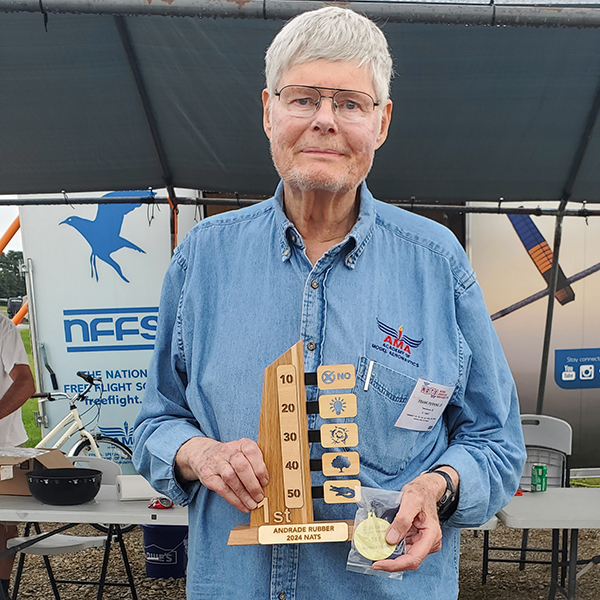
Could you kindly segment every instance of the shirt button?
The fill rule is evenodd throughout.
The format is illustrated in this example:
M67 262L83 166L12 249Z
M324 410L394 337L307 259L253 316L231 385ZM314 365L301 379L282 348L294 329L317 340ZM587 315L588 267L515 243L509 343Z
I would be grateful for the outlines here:
M290 252L291 251L287 248L286 248L283 253L285 257L289 256Z
M278 595L279 600L286 600L286 593L282 591Z
M319 282L317 280L313 280L312 282L311 280L311 286L313 289L317 289L319 285Z
M316 347L316 344L313 342L309 342L307 345L308 350L310 351L314 351Z
M294 234L290 235L292 243L296 243L297 241L297 236Z

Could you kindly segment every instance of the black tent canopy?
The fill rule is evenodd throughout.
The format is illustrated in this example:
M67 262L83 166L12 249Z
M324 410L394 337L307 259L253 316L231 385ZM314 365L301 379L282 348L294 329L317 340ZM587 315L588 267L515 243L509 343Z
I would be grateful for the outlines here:
M168 186L269 196L277 182L262 127L260 93L263 86L263 55L273 35L293 13L325 3L194 0L106 0L100 3L89 0L44 1L41 5L48 17L46 32L39 0L0 0L0 37L0 194L15 194L156 188ZM362 2L350 4L379 20L389 40L397 74L393 83L394 114L389 139L377 154L369 184L375 195L383 199L410 199L434 201L561 199L570 176L576 174L569 191L573 200L600 201L600 132L596 125L598 92L600 84L600 10L585 2L564 6L481 2L445 3Z

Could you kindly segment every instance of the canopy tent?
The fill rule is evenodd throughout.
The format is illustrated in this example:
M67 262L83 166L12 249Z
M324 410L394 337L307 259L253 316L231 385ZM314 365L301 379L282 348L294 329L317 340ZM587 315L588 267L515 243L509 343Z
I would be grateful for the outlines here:
M270 195L278 182L262 127L263 53L286 18L329 3L307 0L0 0L0 194L41 194L103 190L135 190L168 187L171 198L175 187L252 195ZM479 0L415 2L365 0L341 3L379 20L388 38L397 71L392 90L394 111L389 138L377 154L368 185L381 200L440 204L471 201L562 201L557 215L549 299L557 288L561 224L567 200L600 203L600 134L597 123L600 106L600 9L595 0L546 1L542 6L534 0ZM542 413L554 302L549 300L537 408Z
M260 98L264 51L283 21L294 13L323 3L198 0L43 0L0 0L0 33L0 194L15 194L171 187L270 195L277 181L262 126ZM512 200L556 200L568 195L574 200L600 201L600 133L595 126L600 75L600 10L582 1L569 7L516 5L510 2L418 3L363 2L350 4L379 19L390 42L397 74L393 84L394 113L389 139L379 151L368 183L376 196L389 200L414 198L418 201ZM490 26L494 23L525 23L562 25L558 27ZM48 18L46 32L40 5Z

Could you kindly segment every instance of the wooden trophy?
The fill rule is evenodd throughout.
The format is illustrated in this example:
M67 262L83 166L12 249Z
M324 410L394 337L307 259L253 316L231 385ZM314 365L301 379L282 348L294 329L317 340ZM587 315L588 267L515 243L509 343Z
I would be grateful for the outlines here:
M250 524L237 526L230 533L228 544L233 545L339 542L351 539L353 521L313 521L313 489L311 485L311 462L309 456L309 438L302 340L265 369L258 440L269 475L269 482L265 488L265 497L256 509L251 512ZM356 423L335 423L321 426L320 441L325 448L345 448L358 445L358 433ZM315 381L322 390L347 390L355 386L354 365L319 367ZM318 412L323 419L356 416L356 396L352 394L328 394L319 396ZM355 475L359 472L358 452L337 452L324 453L321 468L326 476ZM356 480L336 480L326 481L321 492L326 503L357 502L360 492L360 482ZM311 432L316 441L320 432Z

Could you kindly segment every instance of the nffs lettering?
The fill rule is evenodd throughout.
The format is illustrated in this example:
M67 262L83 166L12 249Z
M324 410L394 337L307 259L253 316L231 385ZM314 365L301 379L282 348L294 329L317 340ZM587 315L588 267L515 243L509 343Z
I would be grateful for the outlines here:
M119 350L138 350L153 349L157 325L157 308L128 308L126 309L93 309L67 310L63 311L63 320L65 340L68 352L81 352Z

